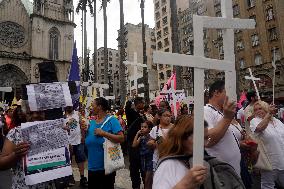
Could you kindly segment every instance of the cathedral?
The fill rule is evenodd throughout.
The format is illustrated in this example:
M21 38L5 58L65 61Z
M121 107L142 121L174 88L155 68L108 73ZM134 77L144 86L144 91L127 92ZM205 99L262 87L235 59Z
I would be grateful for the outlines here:
M2 101L4 97L8 102L14 95L18 95L20 92L22 84L31 83L36 83L40 81L40 76L38 66L38 64L47 61L53 61L55 64L57 77L59 81L66 81L71 61L74 38L74 27L76 27L74 21L73 0L34 0L34 2L30 2L30 0L0 0L0 87L12 87L13 91L10 93L2 94L0 97Z

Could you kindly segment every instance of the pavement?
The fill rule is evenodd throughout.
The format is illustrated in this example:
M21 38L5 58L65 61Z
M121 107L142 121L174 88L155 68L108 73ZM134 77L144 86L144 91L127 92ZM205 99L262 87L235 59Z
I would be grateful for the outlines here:
M129 169L129 163L127 155L125 158L125 168L117 171L116 173L115 188L116 189L130 189L132 188L131 185L130 173L128 167ZM72 166L75 182L76 180L76 185L72 187L69 188L72 189L79 189L84 188L79 186L80 176L79 170L78 169L76 165L77 164L73 164ZM87 177L87 169L85 169L85 174ZM87 164L85 167L87 168Z

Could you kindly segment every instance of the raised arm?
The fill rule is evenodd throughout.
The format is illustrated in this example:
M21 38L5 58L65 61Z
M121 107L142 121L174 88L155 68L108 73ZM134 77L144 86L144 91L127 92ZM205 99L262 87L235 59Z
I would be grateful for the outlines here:
M206 143L206 147L210 147L209 148L215 145L223 138L229 127L234 117L235 113L235 108L236 106L234 102L230 102L228 99L228 97L227 96L224 102L223 111L224 115L222 119L218 122L217 123L214 127L209 129L208 131L209 139L207 145Z

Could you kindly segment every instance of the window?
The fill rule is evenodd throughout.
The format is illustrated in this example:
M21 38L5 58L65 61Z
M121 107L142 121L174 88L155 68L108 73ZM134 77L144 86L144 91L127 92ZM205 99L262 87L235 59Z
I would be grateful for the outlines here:
M109 52L109 56L112 56L112 52L110 50Z
M59 55L60 34L58 29L54 27L49 30L49 59L56 60L58 59Z
M169 40L170 39L166 38L164 40L164 45L165 47L169 45Z
M270 8L266 9L266 20L269 21L273 19L274 19L273 8L274 7L268 7Z
M162 15L165 15L167 12L167 7L166 6L162 8Z
M275 61L279 61L281 58L281 56L279 48L274 47L271 51L272 55L272 59L273 61L275 57Z
M159 20L156 24L157 29L159 29L161 25Z
M168 23L167 20L167 16L162 19L163 23L163 25L166 25Z
M160 12L156 12L155 14L156 20L160 19Z
M97 56L101 55L99 54L101 53L97 52Z
M158 31L157 34L157 39L158 41L161 37L161 31Z
M233 15L236 16L240 14L240 9L238 4L237 4L233 6Z
M244 44L242 40L240 40L236 42L237 50L243 50L244 48Z
M278 38L277 34L277 30L275 26L274 28L272 28L268 29L269 35L269 40L271 41L279 39Z
M160 5L158 1L156 4L155 2L155 9L159 9L160 7Z
M171 71L172 70L167 70L166 72L167 78L170 78L172 74Z
M159 73L159 78L160 80L164 80L165 78L164 77L164 73L162 72Z
M159 70L162 70L164 66L163 64L159 64Z
M161 83L160 86L160 90L162 90L164 86L164 83Z
M254 57L255 65L259 65L262 64L262 57L260 53L256 53L258 54L255 54L255 59Z
M167 48L166 50L165 48L165 52L169 52L169 48Z
M162 2L162 7L165 3L166 5L166 0L162 0L161 4Z
M109 64L109 67L112 67L112 64Z
M251 36L252 45L253 47L258 46L260 42L259 43L259 38L257 34L255 34Z
M109 61L112 61L112 57L109 57Z
M160 40L158 43L158 50L162 48L163 48L162 42Z
M219 45L218 47L218 51L220 56L224 54L224 52L223 45Z
M255 0L247 0L247 4L248 8L251 8L255 6Z
M222 39L223 37L223 30L219 29L217 31L217 39Z
M242 70L245 66L245 62L243 58L242 57L239 61L240 67Z
M168 27L165 27L163 30L164 33L163 34L164 36L168 35L169 31L168 32Z

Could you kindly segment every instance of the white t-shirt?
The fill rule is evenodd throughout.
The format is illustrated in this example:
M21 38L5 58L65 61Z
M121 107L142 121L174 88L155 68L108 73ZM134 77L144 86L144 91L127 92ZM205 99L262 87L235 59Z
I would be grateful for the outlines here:
M154 126L150 132L150 137L155 140L157 137L157 135L161 137L165 138L167 133L168 133L169 129L163 129L160 127L159 126L158 133L157 132L157 126ZM153 166L154 170L157 163L159 158L158 155L158 150L156 149L154 150L153 159L153 165L154 167Z
M228 129L222 139L215 145L209 148L205 148L208 153L208 154L219 159L220 160L229 164L235 169L236 173L240 175L240 165L241 155L238 143L236 140L236 136L234 136L234 125L230 125ZM204 119L208 122L209 130L211 129L209 128L214 128L221 119L223 118L223 114L215 109L210 107L210 106L212 106L207 104L204 108Z
M260 133L258 133L258 135L261 139L265 147L265 149L270 160L272 165L273 169L284 170L284 124L279 120L275 118L273 118L273 120L269 122L269 123L266 129ZM254 132L257 126L262 120L261 118L257 117L253 119L252 119L250 123L251 128L252 132Z
M69 137L69 143L72 145L77 145L81 143L81 132L79 122L79 116L77 111L74 111L71 115L67 116L66 120L66 126L70 128L70 135L68 135Z
M241 122L243 125L245 121L245 116L244 109L242 106L242 108L238 110L237 115L237 119L242 121Z
M162 164L160 164L154 175L152 189L171 189L185 176L188 171L188 168L183 165L183 163L178 160L170 159L169 160L165 160Z

